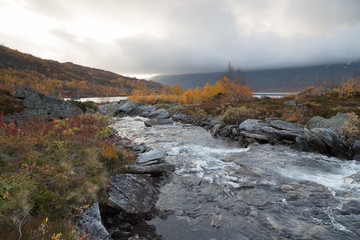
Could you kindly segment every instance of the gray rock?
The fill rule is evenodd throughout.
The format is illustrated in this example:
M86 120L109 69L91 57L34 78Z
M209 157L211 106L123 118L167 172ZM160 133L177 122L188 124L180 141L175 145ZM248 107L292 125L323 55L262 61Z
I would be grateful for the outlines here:
M283 105L294 106L296 106L296 101L294 100L288 100L284 102Z
M160 163L164 160L166 156L165 152L161 149L156 149L148 152L142 153L144 154L139 155L136 161L138 165L146 166L154 164Z
M293 132L303 133L303 129L298 126L297 124L284 121L280 120L275 120L270 122L270 126L275 128L283 130L287 130Z
M345 181L350 184L360 184L360 172L353 174L349 176L345 177Z
M259 143L266 143L271 141L272 137L268 135L262 134L258 134L250 132L245 131L241 131L240 134L241 135L247 138L251 138L256 140L259 141L261 142Z
M312 147L318 151L323 154L327 154L329 149L327 147L325 143L319 139L319 137L310 130L309 130L306 128L304 128L305 139L308 144Z
M84 230L86 235L87 234L91 234L87 237L87 239L92 240L105 240L110 239L109 237L109 233L103 225L101 219L100 211L99 209L99 205L96 201L92 206L88 208L84 214L80 217L79 223Z
M355 140L353 144L352 143L352 147L354 154L355 155L359 155L360 153L360 140Z
M310 119L308 123L308 127L311 129L316 128L330 128L335 131L341 132L341 129L344 125L346 119L347 121L348 117L346 113L337 113L337 115L328 119L318 116L316 116Z
M128 113L135 109L136 105L136 104L130 101L127 101L118 108L115 114L123 112L126 113Z
M153 111L149 113L148 118L152 119L156 118L157 119L167 119L171 116L170 115L165 109L159 109L154 111Z
M117 102L112 102L104 105L98 106L97 111L102 114L105 115L114 116L115 114L115 112L117 112L119 107L122 106Z
M157 199L157 195L159 191L152 177L142 174L118 174L120 175L110 176L111 180L109 190L109 197L104 204L116 210L120 211L123 217L138 219L144 219L146 214L153 210L155 206Z
M332 195L330 191L324 186L311 181L306 180L302 180L283 185L281 188L282 191L287 194L290 200L308 200L316 198L328 198L332 197Z
M222 126L223 125L219 123L215 125L211 128L210 133L212 136L215 136L219 133Z
M48 117L51 118L55 117L62 118L68 118L74 114L78 114L82 113L82 110L76 106L61 99L45 95L36 91L32 89L26 88L21 88L16 91L15 97L23 100L23 103L25 108L23 113L27 115L37 115L44 118Z
M174 172L175 170L175 165L165 163L161 163L161 164L152 165L148 166L130 165L125 165L123 166L123 170L125 173L140 174L160 174L170 172Z
M269 126L269 124L259 121L261 120L253 119L248 119L244 121L239 125L239 130L242 131L252 132L259 131L265 126Z
M174 123L172 119L148 119L150 120L145 120L144 122L145 126L150 127L157 125L172 125Z
M349 146L346 142L342 140L338 134L333 130L329 128L313 128L315 129L305 131L305 138L310 145L316 149L321 153L325 154L329 154L336 157L347 158L352 158L352 152L349 148Z

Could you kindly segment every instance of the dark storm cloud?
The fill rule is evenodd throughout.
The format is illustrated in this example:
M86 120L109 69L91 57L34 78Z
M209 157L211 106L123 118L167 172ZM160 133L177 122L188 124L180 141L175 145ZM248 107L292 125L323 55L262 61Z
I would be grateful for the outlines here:
M51 56L60 61L69 61L122 73L182 73L216 71L223 70L230 60L235 67L247 69L288 66L292 66L360 60L360 48L357 43L360 38L360 0L255 0L251 1L241 0L189 0L177 1L155 0L142 1L108 0L97 1L93 0L84 0L72 1L68 0L58 1L24 0L27 9L53 20L58 25L38 30L49 35L49 46L42 45L43 50L34 42L34 48L30 52L36 55L41 51L52 52ZM19 51L24 41L19 41ZM6 24L4 20L0 18L0 24ZM17 39L12 35L6 39ZM0 30L0 36L7 35Z

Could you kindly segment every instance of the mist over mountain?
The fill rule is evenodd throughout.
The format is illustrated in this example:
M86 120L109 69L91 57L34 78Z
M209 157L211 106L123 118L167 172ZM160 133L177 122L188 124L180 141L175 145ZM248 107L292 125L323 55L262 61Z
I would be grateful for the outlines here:
M253 70L244 72L246 77L247 82L254 91L261 92L279 92L296 91L302 89L307 86L321 84L322 81L330 82L331 81L339 81L360 75L360 61L352 62L301 67L282 68L274 69ZM179 84L184 89L199 87L203 87L208 82L212 84L216 83L217 79L225 74L225 70L224 72L203 73L189 74L159 75L153 77L150 79L162 84L172 85Z

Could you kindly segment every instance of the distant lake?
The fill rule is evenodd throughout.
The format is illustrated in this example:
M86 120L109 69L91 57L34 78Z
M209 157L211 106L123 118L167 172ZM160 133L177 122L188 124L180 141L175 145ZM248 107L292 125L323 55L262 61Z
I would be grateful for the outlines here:
M95 97L83 98L76 99L74 100L84 102L88 101L91 101L97 103L116 102L121 100L125 100L128 98L125 96L121 96L117 97ZM285 96L294 95L294 93L286 92L254 92L254 97L258 97L259 98L264 97L277 98L281 98ZM64 100L70 100L70 98L64 98Z

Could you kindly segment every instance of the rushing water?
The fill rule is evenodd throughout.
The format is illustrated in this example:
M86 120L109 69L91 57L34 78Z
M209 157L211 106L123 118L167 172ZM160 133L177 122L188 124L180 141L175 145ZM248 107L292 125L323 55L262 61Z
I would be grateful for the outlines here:
M211 240L228 239L360 239L360 196L359 185L346 183L345 177L360 171L360 164L354 161L344 161L312 153L299 152L284 146L254 145L248 148L242 148L234 141L212 137L204 128L177 123L167 126L145 127L141 117L132 118L127 117L116 120L114 126L120 134L134 139L139 143L143 142L154 149L163 148L167 153L166 161L177 166L168 183L162 186L157 205L159 212L158 216L147 223L155 226L160 239L207 239Z

